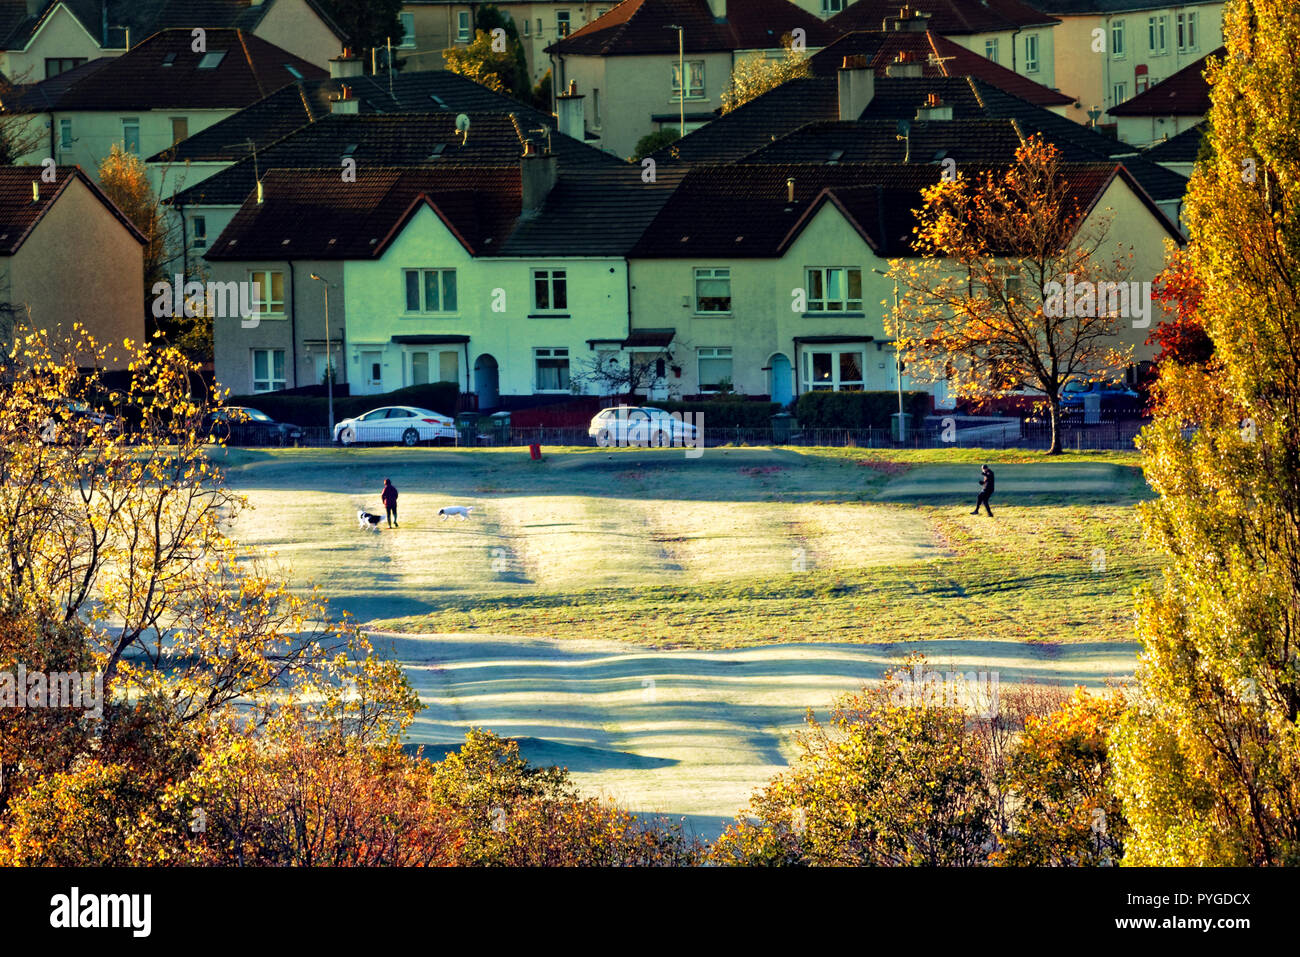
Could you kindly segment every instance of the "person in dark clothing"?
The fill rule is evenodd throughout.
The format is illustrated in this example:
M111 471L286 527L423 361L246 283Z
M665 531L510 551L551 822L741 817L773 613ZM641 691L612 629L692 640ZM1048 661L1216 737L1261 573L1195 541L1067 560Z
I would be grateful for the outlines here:
M388 478L384 478L384 487L381 492L381 500L385 507L388 524L390 528L398 527L397 520L397 509L398 491Z
M983 476L980 481L981 490L978 496L975 508L971 514L978 514L982 504L988 515L992 516L989 500L993 494L995 485L994 472L985 464L981 469Z

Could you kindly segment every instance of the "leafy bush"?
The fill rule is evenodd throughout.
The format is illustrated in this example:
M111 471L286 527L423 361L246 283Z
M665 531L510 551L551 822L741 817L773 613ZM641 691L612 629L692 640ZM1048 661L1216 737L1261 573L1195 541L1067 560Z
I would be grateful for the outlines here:
M779 404L770 402L704 401L671 402L652 402L652 406L670 413L698 413L703 415L704 428L768 428L772 416L781 409Z
M819 429L841 428L852 429L874 428L881 429L890 428L891 418L898 410L898 392L838 392L820 391L805 393L799 396L796 407L797 420L802 428ZM904 392L904 407L914 423L920 418L929 414L932 408L932 396L923 392Z
M441 382L407 387L383 394L358 396L336 397L334 403L336 421L357 415L374 408L392 405L406 405L427 409L448 415L456 414L460 393L459 384L450 382ZM328 398L323 396L291 395L276 393L260 393L251 395L231 396L226 401L226 405L256 408L277 420L303 426L328 426Z

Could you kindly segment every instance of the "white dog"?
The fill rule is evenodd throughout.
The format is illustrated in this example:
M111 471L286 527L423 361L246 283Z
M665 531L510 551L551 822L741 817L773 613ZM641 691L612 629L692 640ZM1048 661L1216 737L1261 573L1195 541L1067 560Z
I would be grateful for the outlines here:
M442 520L454 515L459 517L463 520L468 520L470 511L475 507L472 506L448 506L440 508L438 514Z
M360 528L379 532L379 525L382 520L381 516L369 513L364 510L359 510L357 514L358 522Z

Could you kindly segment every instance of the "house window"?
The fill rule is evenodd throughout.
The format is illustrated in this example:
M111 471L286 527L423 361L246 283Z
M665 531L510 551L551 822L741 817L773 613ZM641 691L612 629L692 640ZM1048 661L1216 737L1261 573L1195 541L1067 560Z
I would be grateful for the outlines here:
M252 385L254 393L273 391L285 389L287 385L285 375L285 351L281 349L254 349L252 353Z
M686 61L685 65L687 70L688 84L686 91L686 98L702 98L704 94L704 61L699 59L694 61ZM674 98L681 97L681 72L679 63L674 62L672 66L672 93Z
M1112 92L1112 105L1118 105L1128 100L1127 87L1126 81L1114 84Z
M539 312L562 312L567 309L567 270L554 270L540 269L532 271L535 310Z
M402 35L399 46L403 48L412 48L416 46L414 14L404 12L399 14L400 23L402 28Z
M72 124L71 119L60 119L59 124L60 141L59 139L60 150L69 150L73 147Z
M429 270L404 270L406 312L445 313L456 312L458 307L456 269L433 269Z
M523 30L522 31L522 35L527 38L531 33L531 18L525 17L522 23Z
M862 391L864 387L863 369L865 364L861 347L832 348L823 350L803 352L804 378L810 391Z
M600 129L602 125L601 114L600 89L593 87L593 125L596 129Z
M594 19L598 19L604 16L609 12L609 8L605 7L598 7L595 11Z
M695 276L696 313L729 314L731 310L731 285L729 268L696 268Z
M191 220L192 247L196 249L207 248L207 239L206 220L204 216L193 216Z
M45 78L50 78L72 69L85 63L87 58L82 57L78 58L76 57L68 58L45 58Z
M821 10L823 15L830 15L841 12L844 6L844 0L822 0Z
M845 267L808 268L807 275L808 304L808 312L854 312L863 310L861 269Z
M188 138L188 121L187 117L171 117L170 120L173 146Z
M543 20L539 16L536 20L536 33L539 38L543 35Z
M1150 16L1148 21L1149 39L1149 49L1152 54L1163 54L1167 52L1167 15Z
M122 122L123 132L123 148L127 153L140 154L140 126L138 118L123 118Z
M205 53L199 62L198 69L215 69L220 65L224 58L226 51L222 50L220 51L214 51Z
M1111 55L1115 58L1123 58L1125 55L1125 21L1121 20L1117 20L1112 23L1111 30Z
M569 350L565 348L534 348L536 392L568 392L570 388Z
M558 37L565 37L569 35L570 29L570 11L566 10L556 10L556 28Z
M998 39L994 38L985 41L985 58L995 63L998 63Z
M471 14L467 11L462 11L457 13L457 42L466 43L470 42L471 38Z
M721 391L725 387L730 388L733 384L732 374L733 370L732 351L730 347L697 348L699 387L701 394Z
M411 370L410 383L414 385L428 384L430 381L459 383L459 353L451 350L443 351L421 351L412 353L410 358ZM431 372L437 375L437 379L431 379Z
M277 315L283 317L284 311L283 273L278 271L260 270L249 272L249 281L256 284L253 301L254 311L261 316Z
M1177 13L1176 25L1177 29L1177 42L1179 51L1184 52L1197 49L1197 11Z
M1039 39L1038 35L1034 34L1025 36L1025 72L1032 73L1039 71Z

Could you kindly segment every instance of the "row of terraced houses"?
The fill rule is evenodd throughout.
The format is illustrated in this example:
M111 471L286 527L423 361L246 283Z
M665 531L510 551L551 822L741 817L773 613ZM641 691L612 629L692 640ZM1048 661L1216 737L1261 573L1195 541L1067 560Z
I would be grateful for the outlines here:
M214 374L237 395L318 385L330 371L356 395L448 380L485 410L513 398L601 391L600 371L646 365L652 398L686 397L728 390L785 402L807 390L893 390L901 384L886 321L894 291L885 275L891 259L909 256L920 192L950 169L964 175L1008 162L1029 136L1040 135L1061 148L1072 198L1132 254L1129 279L1152 279L1161 268L1166 241L1180 241L1179 212L1205 106L1199 71L1183 70L1176 86L1200 114L1167 114L1173 133L1141 149L1072 114L1082 102L1059 89L1044 65L1062 62L1059 41L1032 71L1019 52L1015 11L1058 32L1085 8L1104 21L1108 4L1058 0L1051 14L1008 0L980 5L1013 25L997 31L957 0L934 0L934 12L774 0L730 7L705 0L628 0L550 37L543 49L563 83L548 114L440 69L371 75L365 56L338 52L341 38L315 4L296 0L297 15L323 25L329 37L303 30L296 48L275 42L277 3L156 4L155 33L13 91L3 107L27 121L39 145L4 173L0 216L55 235L63 195L103 208L95 233L58 235L67 256L98 276L99 298L76 313L115 332L143 325L120 315L149 305L129 283L141 240L92 182L95 165L115 142L146 157L170 224L167 272L187 279L257 283L256 315L214 319ZM676 60L677 38L661 21L696 10L713 26L713 42L760 51L767 35L797 21L808 25L811 70L723 116L701 101L683 139L635 164L608 140L614 92L645 93L636 71L615 76L622 44L654 35L651 61ZM70 314L57 286L9 279L8 308L19 319L54 325ZM1147 329L1124 329L1136 366L1151 357ZM29 14L22 29L37 37L67 0ZM205 7L206 48L193 50L190 10ZM671 84L663 103L634 105L636 116L673 113ZM59 181L42 188L39 163L52 156ZM873 25L823 31L852 14ZM988 46L986 33L1005 34L1011 50ZM110 246L125 260L96 270ZM943 385L905 380L901 385L943 393ZM595 37L604 50L565 48Z

